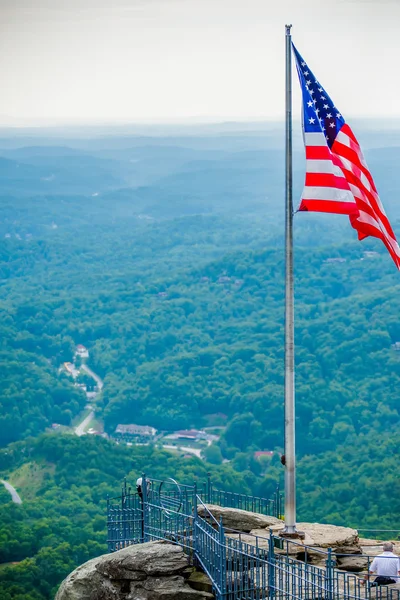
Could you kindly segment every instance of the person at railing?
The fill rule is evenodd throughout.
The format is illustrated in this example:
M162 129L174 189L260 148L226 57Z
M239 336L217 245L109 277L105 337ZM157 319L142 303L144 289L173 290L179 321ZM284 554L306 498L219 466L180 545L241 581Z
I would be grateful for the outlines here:
M138 495L141 501L143 500L143 481L142 477L139 477L136 482L136 487ZM149 500L150 492L151 488L151 484L150 480L146 479L146 490L147 500Z
M398 556L393 553L393 545L390 541L383 544L383 553L375 557L369 569L369 573L365 575L364 579L361 583L363 586L368 581L371 575L377 575L371 586L387 585L397 583L400 573L400 560Z
M136 483L137 492L141 501L143 499L142 482L142 477L139 477L136 482Z

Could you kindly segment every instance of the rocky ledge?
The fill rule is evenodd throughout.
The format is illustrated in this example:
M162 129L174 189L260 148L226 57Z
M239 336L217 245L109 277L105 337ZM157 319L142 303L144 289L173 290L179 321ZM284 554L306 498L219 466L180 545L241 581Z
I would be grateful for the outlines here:
M367 569L368 559L360 544L357 530L351 528L324 524L303 522L297 524L297 529L304 533L304 539L299 539L292 542L288 540L282 553L289 553L293 558L319 566L325 566L327 555L327 548L332 548L333 557L339 569L352 572L360 572ZM227 536L236 539L240 539L247 544L255 545L255 535L258 539L257 544L260 549L268 550L270 530L277 536L284 527L283 522L272 516L268 516L237 509L226 508L210 504L199 508L199 514L205 518L211 513L215 519L222 521L227 531ZM276 550L277 555L281 552Z
M277 527L282 526L282 521L275 517L234 508L222 507L218 505L208 504L198 507L198 515L207 519L210 512L218 522L222 519L222 522L225 528L243 532L249 532L254 529Z
M211 594L211 582L202 574L196 573L193 568L189 566L188 560L181 547L165 542L150 542L142 544L130 546L116 552L93 559L80 566L63 581L56 596L55 600L210 600L215 597Z

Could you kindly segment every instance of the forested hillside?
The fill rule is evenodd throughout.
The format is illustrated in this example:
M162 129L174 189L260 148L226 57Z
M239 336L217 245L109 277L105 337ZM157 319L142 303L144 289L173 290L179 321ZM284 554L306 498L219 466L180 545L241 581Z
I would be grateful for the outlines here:
M266 128L243 131L210 128L201 132L115 136L0 138L0 276L1 388L0 435L2 475L21 483L26 501L18 508L2 493L2 563L24 562L0 569L0 582L9 595L21 593L20 600L47 600L69 568L104 549L104 505L105 494L116 492L123 476L145 469L154 476L201 477L213 462L216 474L224 484L268 497L284 474L278 456L283 450L283 318L284 314L283 209L283 153L280 132ZM300 518L375 528L392 526L400 511L391 495L396 485L399 439L398 391L400 382L399 276L383 245L377 240L358 241L345 216L295 214L297 451ZM96 415L111 435L118 423L139 423L165 431L221 425L222 437L204 452L208 462L178 458L151 448L126 448L103 440L40 434L53 423L69 426L86 405L86 397L59 368L72 358L77 344L84 344L91 354L88 363L104 380L104 388L95 405ZM395 230L400 235L399 182L394 166L400 153L391 134L363 131L367 158ZM303 157L296 141L295 192L298 197L302 189ZM256 450L273 450L276 454L268 461L254 460ZM47 568L42 588L37 582ZM379 470L379 486L373 472Z
M129 481L134 481L144 471L152 473L154 477L163 478L173 476L183 481L193 482L196 478L205 479L209 468L216 484L232 491L239 485L245 490L249 490L243 478L229 466L211 467L196 458L182 460L167 452L158 451L151 447L135 447L117 446L100 438L88 436L80 439L76 437L48 435L34 439L30 438L26 444L19 442L0 452L0 467L9 480L17 486L23 499L23 505L13 505L8 494L0 490L0 596L2 600L52 600L58 585L70 571L92 557L107 552L105 511L107 495L117 496L123 477L128 476Z

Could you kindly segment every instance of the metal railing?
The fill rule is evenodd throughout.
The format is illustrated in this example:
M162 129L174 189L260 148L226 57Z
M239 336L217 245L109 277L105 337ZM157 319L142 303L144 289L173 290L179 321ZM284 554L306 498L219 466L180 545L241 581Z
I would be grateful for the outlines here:
M272 529L261 536L229 529L216 519L207 505L227 502L226 506L252 507L259 513L272 506L277 512L282 502L279 490L273 499L252 498L238 494L226 494L213 489L210 480L198 487L179 484L172 479L161 481L143 477L142 498L124 483L120 497L107 502L107 518L109 551L118 550L128 545L155 540L168 540L182 546L192 563L200 567L211 578L216 600L400 600L400 590L393 586L372 587L356 574L340 571L340 562L347 557L360 557L360 555L336 553L330 548L324 549L312 547L274 535ZM362 555L363 567L368 571L372 557ZM198 515L200 507L202 516Z
M361 533L367 537L373 539L381 540L387 537L388 533L392 539L400 540L400 529L358 529L358 532Z

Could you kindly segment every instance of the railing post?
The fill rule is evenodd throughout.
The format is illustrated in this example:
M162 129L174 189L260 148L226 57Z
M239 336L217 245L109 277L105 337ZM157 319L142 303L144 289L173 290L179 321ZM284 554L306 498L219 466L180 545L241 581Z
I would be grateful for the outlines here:
M198 517L197 494L197 484L198 483L194 482L193 491L193 525L192 529L193 551L193 559L196 559L198 554L197 539L197 527Z
M141 543L148 541L148 508L147 504L148 500L147 495L147 483L145 473L142 473L142 496L141 500L142 510L142 536Z
M328 547L328 554L326 562L326 581L325 586L326 584L325 596L326 600L333 600L334 596L334 592L333 588L334 582L334 566L335 562L332 558L332 549Z
M277 486L274 495L274 505L275 513L273 516L277 517L275 518L280 518L280 490L279 483L277 483Z
M125 477L124 479L121 494L121 511L122 515L123 547L126 547L127 529L127 482Z
M224 600L226 596L227 580L226 552L226 546L225 533L222 518L220 516L219 531L220 558L220 580L221 600Z
M207 503L211 503L212 501L212 492L211 475L209 471L207 474Z
M275 595L275 564L274 541L273 532L270 528L270 533L268 547L268 578L269 598L272 600Z
M108 552L111 552L111 545L110 538L111 540L110 531L110 510L109 505L110 507L110 501L108 493L107 496L107 540Z

